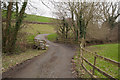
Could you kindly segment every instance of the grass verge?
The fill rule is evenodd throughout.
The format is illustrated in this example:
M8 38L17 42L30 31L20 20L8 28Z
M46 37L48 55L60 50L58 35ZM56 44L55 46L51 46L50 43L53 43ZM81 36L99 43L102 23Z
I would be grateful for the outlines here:
M9 56L4 55L2 58L2 64L3 68L2 71L4 72L11 67L16 65L17 64L18 64L28 59L30 59L34 57L35 56L37 56L41 54L46 52L48 50L36 50L30 49L26 51L26 52L18 54L14 54Z
M87 47L88 50L93 52L97 52L97 54L113 60L118 61L118 44L105 44L101 45L96 45ZM98 67L110 75L111 75L116 78L118 78L118 66L115 65L105 61L98 58L97 58L96 62L96 66ZM92 54L84 52L83 56L90 62L93 64L94 60L94 56ZM78 61L76 57L78 57L78 54L74 59L76 62L76 69L79 73L83 73L81 72L83 71L82 67L78 64L77 63ZM96 70L95 71L95 75L99 76L97 77L100 78L107 78L101 74ZM85 67L90 71L92 72L93 68L86 63L84 62ZM82 75L83 78L87 78L86 77L86 73L84 72L83 72L85 75ZM80 78L81 76L81 75L79 76Z
M57 35L58 34L54 33L49 35L48 34L47 39L50 41L54 41L52 42L56 41Z

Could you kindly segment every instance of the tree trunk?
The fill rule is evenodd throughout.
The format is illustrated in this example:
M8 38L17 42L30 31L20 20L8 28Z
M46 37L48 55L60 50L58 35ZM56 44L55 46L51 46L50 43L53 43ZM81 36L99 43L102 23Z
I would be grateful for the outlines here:
M9 37L11 25L11 20L12 10L13 2L9 2L9 4L7 8L7 14L6 19L7 19L6 23L6 27L4 32L5 32L3 36L3 51L5 52L9 51L7 49L9 48L6 48L11 46L8 45L9 41Z
M22 6L22 8L16 20L15 29L14 36L12 38L12 42L10 51L11 49L12 51L11 52L15 49L15 45L17 40L17 35L23 20L26 6L27 6L27 2L24 2Z
M1 6L0 8L0 54L2 54L2 19L1 10ZM1 5L1 0L0 2L0 7Z

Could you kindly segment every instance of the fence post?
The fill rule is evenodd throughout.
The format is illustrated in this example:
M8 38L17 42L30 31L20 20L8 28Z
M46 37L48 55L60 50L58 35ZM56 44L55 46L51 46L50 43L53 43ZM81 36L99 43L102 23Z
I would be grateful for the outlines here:
M78 60L79 64L78 62L79 65L81 61L80 62L80 58L81 52L80 53L81 47L79 43L79 49Z
M83 58L82 60L83 55L83 51L82 47L83 49L82 44L80 44L80 51L81 63L83 66Z
M96 56L97 52L95 52L94 61L94 67L96 65ZM95 71L95 70L93 66L93 76Z

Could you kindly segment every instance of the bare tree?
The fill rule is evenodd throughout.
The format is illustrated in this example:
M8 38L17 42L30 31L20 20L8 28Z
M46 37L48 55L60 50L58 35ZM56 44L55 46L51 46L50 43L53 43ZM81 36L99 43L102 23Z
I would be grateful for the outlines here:
M59 18L62 17L72 19L68 22L66 23L69 25L69 29L71 30L75 37L75 41L79 41L78 40L86 37L86 31L89 21L93 19L93 15L95 10L96 10L96 6L98 6L98 4L93 2L94 3L80 2L61 2L57 4L55 2L54 5L56 9L57 15Z
M112 29L113 29L116 23L116 19L120 16L120 13L118 11L117 13L118 7L118 2L112 3L114 2L108 2L110 3L103 2L105 3L102 3L101 9L103 16L103 21L109 23L107 24L111 24L109 25L111 30Z

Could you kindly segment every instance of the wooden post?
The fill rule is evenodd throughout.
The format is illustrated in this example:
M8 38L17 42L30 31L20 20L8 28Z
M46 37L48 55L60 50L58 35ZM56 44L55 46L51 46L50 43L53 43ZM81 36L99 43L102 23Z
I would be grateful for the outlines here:
M79 55L81 54L80 51L81 53L80 49L81 50L80 42L78 42L79 46ZM79 57L80 57L81 56L79 56Z
M94 67L96 65L96 56L95 54L94 59ZM93 66L93 76L95 71L95 70ZM96 55L97 53L95 52Z
M81 58L81 63L83 66L83 61L82 56L83 58L83 54L84 42L84 38L82 38L80 46L81 48L81 56L80 54Z
M81 57L80 54L81 56L81 49L80 42L78 42L79 44L79 49L78 60L79 64L81 63L81 59L80 61Z
M83 47L81 42L80 47L81 50L80 51L81 63L82 65L83 63L83 58L82 60L83 54L83 48L82 50Z
M82 63L81 62L80 59L81 51L80 53L81 48L79 44L79 48L78 59L78 64ZM78 43L80 44L79 41Z

